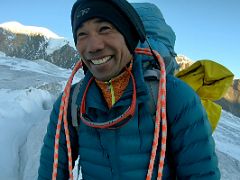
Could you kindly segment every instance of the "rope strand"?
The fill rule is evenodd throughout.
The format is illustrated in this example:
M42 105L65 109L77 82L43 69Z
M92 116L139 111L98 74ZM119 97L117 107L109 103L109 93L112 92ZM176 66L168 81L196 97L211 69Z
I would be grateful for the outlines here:
M161 75L159 85L158 93L158 97L156 111L155 129L154 133L154 137L152 146L152 150L150 160L148 171L147 175L146 180L151 180L154 167L154 162L155 162L157 147L158 147L160 128L160 123L162 126L161 145L161 149L159 162L158 169L158 174L157 179L160 180L162 179L162 175L164 163L166 149L167 131L166 109L166 77L165 66L164 62L162 58L158 52L153 50L153 52L157 58L158 61L160 65L160 70ZM146 55L152 56L152 51L149 49L143 48L137 48L135 52L138 53Z
M69 134L68 124L67 117L68 102L69 100L71 86L73 78L76 73L82 66L82 62L80 61L78 61L75 66L69 79L63 93L61 101L60 109L59 113L57 126L55 138L54 155L54 159L52 176L52 180L56 180L57 176L58 161L59 143L61 128L62 120L63 118L66 138L67 147L68 157L69 180L73 180L72 165L72 155L71 144Z

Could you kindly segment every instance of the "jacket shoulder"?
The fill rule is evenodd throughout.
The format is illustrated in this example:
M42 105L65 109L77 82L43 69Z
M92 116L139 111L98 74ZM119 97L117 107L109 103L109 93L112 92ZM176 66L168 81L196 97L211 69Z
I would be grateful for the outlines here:
M180 79L169 74L166 78L166 82L167 98L167 102L172 106L176 106L180 107L186 105L186 104L191 102L200 103L200 99L198 95L196 93L190 86Z
M220 175L218 167L218 162L217 157L215 153L215 144L212 135L211 127L205 110L198 96L192 88L181 80L177 78L172 76L167 76L167 110L169 147L174 155L174 160L177 165L176 171L177 175L181 179L195 178L206 179L219 179Z

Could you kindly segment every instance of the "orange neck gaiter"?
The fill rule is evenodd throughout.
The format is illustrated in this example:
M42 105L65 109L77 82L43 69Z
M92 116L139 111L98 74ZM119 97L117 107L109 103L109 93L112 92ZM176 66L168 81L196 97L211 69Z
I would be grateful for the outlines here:
M128 70L124 70L121 74L107 82L100 81L96 79L95 80L98 86L101 90L106 101L109 109L119 100L127 86L130 78L130 74L126 71ZM132 68L132 61L130 65L128 68L131 72Z

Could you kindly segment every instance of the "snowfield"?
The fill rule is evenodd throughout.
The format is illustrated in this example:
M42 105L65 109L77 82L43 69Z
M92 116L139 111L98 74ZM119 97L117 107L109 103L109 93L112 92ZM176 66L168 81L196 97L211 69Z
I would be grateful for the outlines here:
M70 75L71 70L60 68L43 60L35 61L30 61L22 59L6 57L4 53L0 53L0 146L1 144L0 152L1 156L0 167L0 180L32 180L37 179L37 172L39 164L39 157L43 139L49 119L49 115L54 101L65 85L66 81ZM214 135L216 143L217 154L219 158L219 165L222 175L222 179L234 180L239 179L240 175L240 119L227 112L223 111L220 121ZM79 81L83 76L82 71L77 74L77 78L73 82ZM74 172L76 180L76 168Z

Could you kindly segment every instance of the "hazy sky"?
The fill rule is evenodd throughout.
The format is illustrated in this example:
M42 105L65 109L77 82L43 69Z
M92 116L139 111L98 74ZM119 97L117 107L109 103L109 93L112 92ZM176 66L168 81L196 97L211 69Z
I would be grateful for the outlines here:
M161 10L167 22L174 30L177 37L175 51L179 54L183 54L193 60L206 59L210 59L218 62L229 68L235 75L235 77L240 78L240 22L240 0L134 0L130 0L130 2L149 2L156 3ZM76 0L42 0L38 1L32 0L5 0L0 3L0 23L11 21L18 21L24 25L28 25L46 27L60 36L62 36L72 40L70 21L70 13L72 5Z

